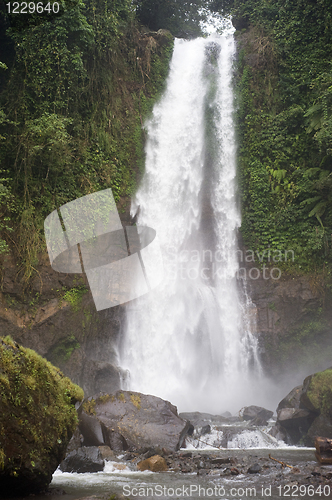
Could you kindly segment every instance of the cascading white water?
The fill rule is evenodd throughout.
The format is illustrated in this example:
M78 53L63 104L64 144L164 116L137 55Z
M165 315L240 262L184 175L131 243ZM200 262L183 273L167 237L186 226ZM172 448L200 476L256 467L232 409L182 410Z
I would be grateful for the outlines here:
M177 405L180 411L202 411L217 413L227 410L234 411L247 404L257 404L258 400L254 396L252 377L260 372L257 339L251 329L250 313L252 306L245 292L240 293L237 278L237 229L240 224L240 215L236 200L236 145L233 118L232 65L235 53L235 43L232 34L185 41L176 39L165 95L154 108L152 117L147 124L146 169L142 183L132 204L132 215L139 209L138 224L156 229L163 257L166 277L162 284L148 294L128 304L126 322L121 349L120 364L127 373L126 388L159 396Z

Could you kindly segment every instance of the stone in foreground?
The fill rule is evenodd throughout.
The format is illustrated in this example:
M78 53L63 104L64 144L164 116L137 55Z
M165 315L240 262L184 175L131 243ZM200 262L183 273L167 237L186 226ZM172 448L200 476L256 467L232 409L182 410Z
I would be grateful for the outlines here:
M64 460L60 463L60 469L62 472L91 473L96 472L103 471L105 465L100 449L97 447L82 447L69 453Z
M142 461L137 464L137 467L140 471L149 470L153 472L160 472L167 471L168 467L166 462L164 458L159 455L155 455Z
M32 350L24 348L8 338L0 339L0 482L1 488L0 495L5 496L22 495L38 492L48 487L53 473L65 456L66 448L77 424L77 416L74 404L83 398L83 391L75 385L56 368Z
M129 391L119 391L112 395L107 394L85 400L79 411L79 427L84 439L84 446L95 446L106 445L116 451L131 450L138 450L151 447L158 449L164 448L171 451L176 451L181 447L190 425L189 423L178 416L176 407L169 402L157 397Z

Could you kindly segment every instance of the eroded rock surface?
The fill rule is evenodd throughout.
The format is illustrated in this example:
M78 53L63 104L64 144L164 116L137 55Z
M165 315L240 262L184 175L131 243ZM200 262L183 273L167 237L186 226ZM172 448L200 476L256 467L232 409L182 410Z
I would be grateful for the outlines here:
M178 450L181 446L188 431L190 424L178 416L176 407L170 403L154 396L128 391L119 391L114 394L106 394L85 400L79 411L79 428L84 438L84 446L95 446L106 445L115 451L128 450L135 450L147 447L162 448L173 451Z

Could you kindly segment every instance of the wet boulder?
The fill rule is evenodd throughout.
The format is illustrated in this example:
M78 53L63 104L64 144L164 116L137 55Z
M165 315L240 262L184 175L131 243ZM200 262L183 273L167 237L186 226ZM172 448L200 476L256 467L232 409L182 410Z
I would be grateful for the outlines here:
M175 451L180 448L190 427L189 423L178 416L176 407L169 402L157 397L129 391L119 391L114 394L105 394L85 400L79 411L79 427L84 439L84 445L89 446L107 445L112 449L118 451L128 450L132 451L151 447Z
M60 466L60 470L63 472L89 473L98 472L104 470L104 461L100 449L97 447L82 447L78 449L73 451L67 455L65 459L61 462Z
M300 398L300 408L304 408L317 414L322 414L332 417L332 369L328 369L324 371L316 373L305 378Z
M239 417L233 417L229 412L225 412L228 414L219 415L215 415L207 413L197 412L184 412L179 414L180 417L184 419L189 421L196 428L203 427L207 425L217 425L228 424L234 422L239 421Z
M303 409L289 408L284 408L279 410L277 414L277 422L284 430L285 428L288 438L288 442L291 444L297 444L301 439L307 432L311 425L315 417L312 413L308 411Z
M257 463L255 463L249 467L247 472L250 474L255 474L260 473L262 469L260 465Z
M167 471L168 467L166 462L164 458L159 455L155 455L153 456L148 458L142 461L137 464L137 467L140 471L149 470L153 472L158 472Z
M83 391L75 385L56 368L32 350L21 347L16 343L7 338L0 341L0 473L1 495L20 495L38 492L46 488L51 481L53 473L64 458L67 446L77 424L77 415L75 407L75 403L83 398Z
M259 426L266 425L268 421L273 415L273 411L268 410L264 408L252 405L252 406L245 407L242 411L242 418L247 421L250 421L251 425Z
M298 409L300 406L300 399L302 391L302 385L299 385L290 391L288 395L282 400L280 402L277 408L277 412L282 409L285 408L294 408Z
M293 444L291 439L288 435L286 429L284 429L277 421L275 424L268 433L270 435L279 441L283 441L287 444Z
M326 438L332 438L332 369L328 369L311 375L304 380L300 400L300 407L306 409L312 413L315 417L303 440L307 446L313 446L316 436L322 436Z
M303 442L306 446L312 446L314 443L316 438L320 436L325 436L323 437L332 439L332 423L330 418L324 415L318 415L314 420L312 424L308 430L307 435L304 437Z
M332 369L328 369L324 371L316 373L305 378L302 386L297 386L279 403L277 411L277 423L273 433L278 434L285 434L285 441L289 444L296 444L300 442L308 446L313 446L316 436L320 435L328 438L332 438Z

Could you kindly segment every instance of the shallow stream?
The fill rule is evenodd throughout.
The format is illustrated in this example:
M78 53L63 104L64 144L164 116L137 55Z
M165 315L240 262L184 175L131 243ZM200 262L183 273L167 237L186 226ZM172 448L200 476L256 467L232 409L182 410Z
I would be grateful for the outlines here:
M213 470L213 475L187 474L175 472L159 472L161 473L130 471L128 467L121 470L117 468L124 465L118 462L107 462L103 472L91 474L83 474L55 472L51 486L65 490L66 494L61 496L61 500L72 500L93 495L122 494L130 498L143 498L150 499L161 498L165 500L171 499L190 498L194 500L202 498L224 499L267 498L275 499L282 498L332 498L332 487L328 485L310 485L310 481L305 478L312 476L311 471L318 467L312 448L285 447L286 448L253 448L248 450L234 449L229 449L217 451L200 450L193 453L201 455L207 453L217 457L234 458L237 463L251 465L258 462L263 470L257 474L240 474L236 476L226 475L220 471L227 468ZM291 465L295 468L283 467L277 462L269 458L269 453L275 459ZM321 467L322 472L327 474L332 473L332 466ZM44 496L39 499L44 500Z

